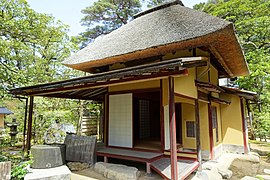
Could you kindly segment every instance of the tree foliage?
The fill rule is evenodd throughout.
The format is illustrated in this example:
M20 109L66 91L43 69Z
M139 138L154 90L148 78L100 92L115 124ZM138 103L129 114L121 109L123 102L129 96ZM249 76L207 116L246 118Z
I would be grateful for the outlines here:
M144 1L136 0L99 0L91 6L87 7L81 11L85 16L81 21L83 25L87 27L86 32L82 32L80 38L82 42L81 46L84 47L98 37L98 36L107 34L127 23L134 18L132 16L141 11L143 6L147 6L150 7L155 6L165 1L166 0L142 0Z
M228 1L220 0L213 0L206 3L201 3L194 6L195 9L206 12L234 23L236 31L243 49L247 61L249 66L250 74L249 76L239 78L238 82L241 88L242 88L256 92L260 97L261 105L261 112L259 112L257 107L254 108L255 114L255 126L257 129L257 135L262 136L262 134L266 134L270 135L269 124L270 126L270 114L269 110L270 104L270 64L270 18L269 14L270 4L270 0L226 0Z
M55 20L52 16L38 13L31 9L25 0L2 0L0 3L0 47L0 79L1 83L0 88L2 96L7 93L4 90L20 86L31 85L38 83L50 82L55 79L62 79L69 73L65 73L65 71L69 71L60 64L61 61L69 55L71 49L75 48L67 34L68 27L60 22Z
M9 121L15 116L20 125L19 132L22 132L23 122L24 118L25 104L24 100L16 100L8 95L8 90L12 88L21 87L29 85L34 85L59 80L81 75L78 71L72 70L61 65L61 61L70 55L73 50L78 49L76 44L74 44L72 39L67 35L68 30L68 26L56 20L50 15L38 13L31 9L26 0L1 0L0 3L0 75L0 106L6 106L14 112L14 115L8 116L6 120ZM77 114L76 107L78 107L78 101L63 100L59 99L39 98L35 98L34 119L37 124L34 127L36 132L37 138L42 139L47 126L49 126L56 118L60 118L62 122L76 122L77 118ZM73 107L72 111L69 110Z

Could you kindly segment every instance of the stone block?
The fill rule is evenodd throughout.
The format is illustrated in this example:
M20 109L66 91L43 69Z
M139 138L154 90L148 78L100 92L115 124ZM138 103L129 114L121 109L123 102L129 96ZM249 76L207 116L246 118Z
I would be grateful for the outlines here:
M138 179L138 178L140 174L137 168L133 167L129 167L124 165L114 165L107 167L104 173L104 176L107 178L117 180L134 180Z
M222 177L224 179L230 179L232 175L233 174L231 170L218 168L218 172Z
M40 169L51 168L57 167L62 165L65 164L65 145L36 145L31 147L31 153L33 157L33 161L32 168L36 169Z
M248 176L244 176L246 177L241 178L241 180L259 180L259 179L254 177Z
M25 175L24 180L70 180L71 175L71 171L69 170L67 166L63 165L63 166L47 169L31 169L31 173L26 174L26 177Z
M264 169L264 173L267 174L269 174L270 176L270 169Z
M94 167L94 170L98 173L104 175L104 173L107 167L111 166L111 164L109 163L101 162L97 162Z
M11 177L11 161L6 161L4 162L0 162L0 178L4 180L9 180Z
M76 162L68 162L67 165L71 171L78 171L89 168L90 166L90 165L86 163Z
M97 162L95 165L94 170L98 173L102 174L104 177L115 180L135 180L139 178L140 173L137 168L124 165L107 163L101 162Z
M194 180L222 180L222 177L218 172L210 170L202 170L202 172L197 172L195 176L191 179Z
M270 175L257 175L255 176L259 179L270 180Z

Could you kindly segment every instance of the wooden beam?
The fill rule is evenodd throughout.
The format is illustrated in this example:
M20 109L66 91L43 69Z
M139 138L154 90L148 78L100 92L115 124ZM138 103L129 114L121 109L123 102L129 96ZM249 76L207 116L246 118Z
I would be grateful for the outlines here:
M199 107L199 102L197 98L195 101L195 115L196 131L196 145L197 153L197 157L199 164L198 171L201 172L202 170L202 163L201 150L200 135L200 122Z
M161 141L161 149L163 152L165 148L164 133L164 115L163 100L163 81L161 78L160 83L160 132L161 130L160 134L161 138L160 137Z
M177 156L176 131L176 127L175 112L174 93L174 78L170 76L169 75L168 81L169 79L169 87L168 85L169 91L169 109L170 127L170 148L171 166L171 179L174 180L178 180L178 169L177 164L178 166Z
M182 71L173 71L169 72L159 73L152 75L146 75L129 78L121 79L113 81L99 82L87 83L85 84L81 83L74 85L67 86L59 88L41 89L34 90L30 92L28 92L24 95L44 96L48 96L47 95L56 93L57 92L66 92L76 90L82 90L92 88L98 88L107 87L111 85L117 85L130 84L136 82L143 82L151 80L156 80L164 78L171 75L186 75L186 72L184 68Z
M247 154L249 150L248 149L247 143L248 144L247 140L246 125L245 115L244 111L244 107L243 98L240 98L241 113L242 119L242 127L243 139L244 149L244 153Z
M225 62L223 58L214 46L209 46L209 48L212 53L216 58L221 65L229 75L229 76L233 77L234 76L232 72L229 68L227 64Z
M33 86L21 88L14 89L10 90L11 95L12 94L31 95L35 95L59 91L69 91L71 87L71 89L80 89L85 87L87 88L92 87L97 85L99 81L103 82L102 86L110 84L115 83L115 81L110 82L110 79L120 78L116 82L121 81L125 80L124 77L128 77L133 76L137 77L140 76L139 80L143 78L145 79L161 77L172 75L171 73L177 74L181 74L180 70L183 70L192 67L202 66L206 65L208 58L206 57L188 57L186 58L179 58L158 62L136 66L122 69L114 70L102 73L95 74L93 75L80 78L76 78L69 80L62 81ZM141 75L146 72L150 72L154 74L151 75ZM167 69L167 73L160 73L160 70L164 70L162 69Z
M27 154L29 155L29 151L31 147L32 130L32 126L33 114L33 107L34 97L32 96L30 96L30 103L29 108L28 121L27 136L27 143L26 141L27 145L26 143L27 150Z
M212 112L211 101L208 101L211 103L208 103L208 116L209 122L208 120L209 124L209 132L210 148L210 158L212 161L214 157L214 153L213 149L214 145L213 136L213 132L212 117Z

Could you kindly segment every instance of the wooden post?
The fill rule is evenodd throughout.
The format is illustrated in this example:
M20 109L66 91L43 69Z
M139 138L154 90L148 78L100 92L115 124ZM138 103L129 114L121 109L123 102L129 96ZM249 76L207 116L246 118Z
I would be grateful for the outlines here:
M26 145L27 149L27 153L29 156L29 152L31 145L32 131L32 127L33 113L33 107L34 97L32 96L30 96L30 104L29 108L28 121L27 136L27 140Z
M173 180L177 180L178 178L178 169L177 165L178 165L177 157L177 153L176 136L176 126L175 113L174 94L174 78L170 76L169 76L168 80L169 80L169 101L169 109L170 127L170 145L171 169L171 179Z
M200 136L200 124L199 109L199 103L197 98L195 101L195 112L196 128L196 143L197 155L197 159L199 163L199 166L198 171L201 172L202 170L202 164L201 151Z
M23 155L24 157L25 145L25 140L26 130L27 120L28 106L28 98L26 98L25 111L24 121L23 132L23 143L22 147Z
M242 119L242 130L243 136L244 150L245 155L246 153L247 155L248 151L247 143L248 145L247 141L246 126L245 116L244 109L243 98L240 98L241 113Z
M209 132L210 148L210 158L212 161L214 157L214 153L213 149L214 145L213 136L213 132L212 117L212 112L211 101L209 101L208 106L208 111L209 127Z

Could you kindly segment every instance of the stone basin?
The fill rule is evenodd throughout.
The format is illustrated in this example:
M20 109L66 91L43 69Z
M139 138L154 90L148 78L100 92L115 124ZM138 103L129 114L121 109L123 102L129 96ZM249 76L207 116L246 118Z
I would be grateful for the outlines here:
M35 145L31 147L31 152L33 159L33 161L32 168L37 169L41 169L52 168L61 166L66 163L65 160L65 145L63 144L54 144L52 145Z

